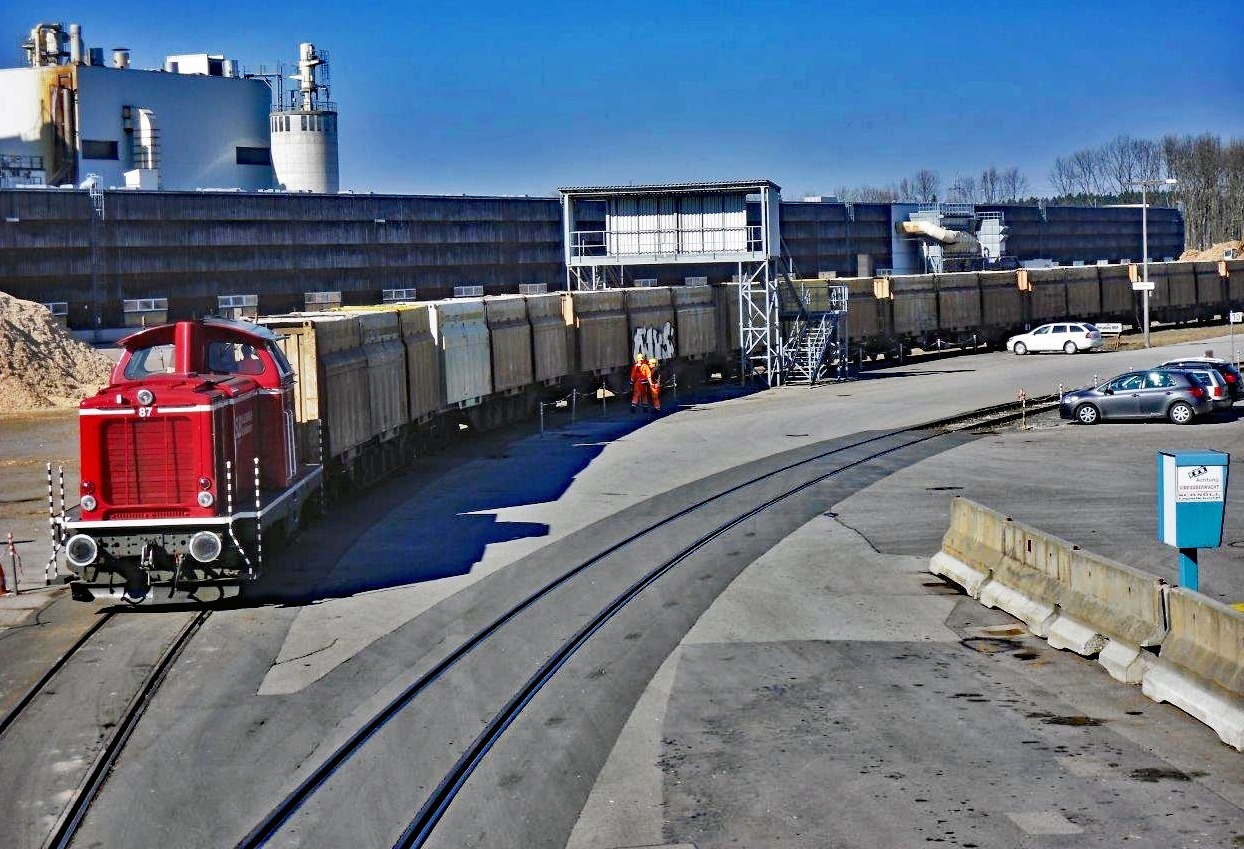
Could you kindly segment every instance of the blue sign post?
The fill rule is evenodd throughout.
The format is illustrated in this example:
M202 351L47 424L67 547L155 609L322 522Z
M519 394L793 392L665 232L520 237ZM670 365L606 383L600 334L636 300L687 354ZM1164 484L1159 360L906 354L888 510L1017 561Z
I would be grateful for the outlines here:
M1226 452L1203 450L1202 451L1157 452L1157 517L1158 539L1165 544L1179 548L1179 584L1191 590L1199 592L1198 549L1221 546L1230 457Z

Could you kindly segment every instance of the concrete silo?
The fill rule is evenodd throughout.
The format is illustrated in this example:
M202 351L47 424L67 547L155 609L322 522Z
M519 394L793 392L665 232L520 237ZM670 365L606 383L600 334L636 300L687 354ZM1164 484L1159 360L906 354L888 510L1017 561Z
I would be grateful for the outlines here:
M309 43L301 43L300 47L299 72L291 78L298 81L298 88L290 91L288 103L278 103L270 116L272 156L277 182L289 192L337 193L339 189L337 106L328 98L327 55Z

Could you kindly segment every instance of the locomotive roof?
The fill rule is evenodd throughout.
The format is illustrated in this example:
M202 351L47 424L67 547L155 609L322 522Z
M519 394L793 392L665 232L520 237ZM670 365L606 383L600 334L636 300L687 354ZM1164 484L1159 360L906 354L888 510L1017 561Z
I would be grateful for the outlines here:
M274 332L267 328L249 322L210 317L195 320L205 327L220 329L242 337L248 337L259 342L274 341L279 338ZM171 339L175 322L144 329L125 337L118 342L118 346L128 348L140 347L149 344L157 344L166 338Z

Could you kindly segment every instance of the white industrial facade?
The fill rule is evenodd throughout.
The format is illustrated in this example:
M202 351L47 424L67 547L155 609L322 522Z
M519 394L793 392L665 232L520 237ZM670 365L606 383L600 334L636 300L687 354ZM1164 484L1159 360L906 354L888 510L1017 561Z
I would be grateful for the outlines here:
M335 112L317 111L277 112L270 117L273 165L281 188L290 191L302 191L324 193L335 193L339 190L337 116Z
M43 156L49 177L76 183L95 173L102 187L126 187L125 172L143 168L154 170L158 188L176 190L207 188L272 189L275 185L267 120L271 93L263 81L79 65L71 68L25 68L0 70L0 155ZM63 122L56 121L52 107L55 71L65 80L74 80L72 112L69 130L77 171L55 174L56 146L65 133Z
M0 70L0 157L42 161L42 178L53 185L77 184L96 174L98 187L134 187L185 190L215 188L259 190L275 188L268 121L272 92L264 81L236 77L236 62L202 53L171 57L164 71L130 68L128 50L114 49L112 66L104 65L102 50L85 48L77 25L39 24L25 46L32 66Z
M78 68L79 132L80 141L102 140L118 142L117 160L90 158L80 142L80 173L99 173L103 185L125 186L124 172L141 166L141 154L132 142L140 133L138 109L149 110L154 120L158 181L161 189L235 188L243 190L273 189L275 183L267 121L270 98L269 86L258 80L93 67ZM126 132L124 112L130 106L133 130Z
M270 120L273 160L277 181L282 189L296 192L337 193L339 189L338 142L336 108L329 98L327 55L307 41L299 47L299 73L291 78L298 81L298 88L290 91L290 103L277 103Z

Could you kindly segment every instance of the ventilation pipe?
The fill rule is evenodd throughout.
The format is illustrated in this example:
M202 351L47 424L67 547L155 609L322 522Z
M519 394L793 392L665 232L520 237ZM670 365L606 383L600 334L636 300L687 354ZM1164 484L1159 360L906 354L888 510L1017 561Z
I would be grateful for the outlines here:
M969 233L948 229L928 221L917 220L900 222L900 228L905 235L923 236L947 245L953 245L963 248L975 248L979 246L978 240Z
M130 53L128 48L119 47L113 49L112 53L113 57L113 67L117 69L128 69L130 66Z
M83 65L84 48L80 25L72 22L69 26L69 40L70 62L74 65Z

